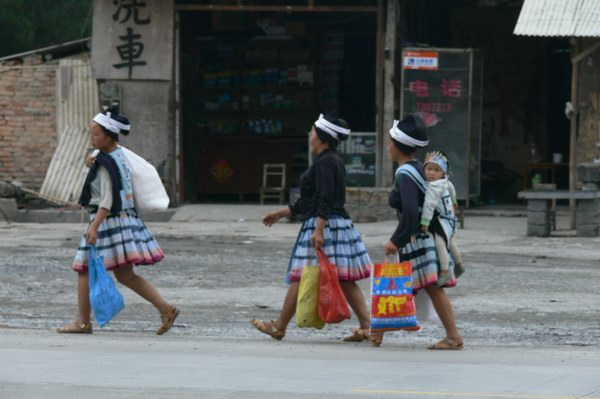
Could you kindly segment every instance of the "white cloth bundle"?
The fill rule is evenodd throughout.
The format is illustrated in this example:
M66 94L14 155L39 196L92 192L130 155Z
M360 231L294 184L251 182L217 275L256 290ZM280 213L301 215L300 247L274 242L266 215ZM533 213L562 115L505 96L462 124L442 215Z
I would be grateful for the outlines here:
M134 201L136 210L140 213L146 213L167 210L170 201L162 182L155 167L141 157L125 147L120 146L131 169L132 176L131 176Z
M414 297L417 316L417 321L422 322L427 321L439 324L441 324L441 321L437 313L429 296L424 289L422 290Z

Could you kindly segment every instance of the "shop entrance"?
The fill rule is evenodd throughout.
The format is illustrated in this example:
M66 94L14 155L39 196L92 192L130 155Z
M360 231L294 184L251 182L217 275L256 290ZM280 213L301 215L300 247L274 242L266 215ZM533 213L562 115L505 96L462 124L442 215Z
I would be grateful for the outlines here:
M515 36L513 32L522 6L521 1L479 1L461 0L451 1L423 0L408 0L401 3L404 7L401 14L406 19L399 24L402 36L410 43L417 43L421 46L479 49L484 57L484 66L481 159L481 202L492 204L517 201L517 192L530 187L535 180L542 183L555 184L560 189L568 188L569 121L564 114L565 102L570 100L571 69L568 39ZM445 129L443 121L437 128Z
M376 62L377 12L313 12L283 13L276 11L252 11L252 7L247 7L248 11L179 11L181 134L182 175L184 200L194 202L257 202L262 182L264 164L286 164L286 190L299 186L300 175L308 166L308 146L307 133L320 113L335 112L348 121L353 131L375 132L376 100Z

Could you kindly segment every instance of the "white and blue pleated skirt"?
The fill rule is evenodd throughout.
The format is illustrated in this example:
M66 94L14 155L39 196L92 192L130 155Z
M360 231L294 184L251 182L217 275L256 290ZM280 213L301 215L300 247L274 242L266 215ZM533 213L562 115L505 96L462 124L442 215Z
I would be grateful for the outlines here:
M330 261L336 265L339 281L355 281L370 277L372 263L365 246L358 231L353 224L352 220L337 216L331 216L327 222L324 231L324 240L323 249ZM300 281L301 276L304 266L318 264L315 250L311 244L311 238L316 227L316 216L304 221L291 255L286 278L287 283Z
M98 255L102 256L105 268L110 270L131 265L151 265L161 261L164 257L163 251L150 231L139 217L134 209L126 209L114 215L109 215L100 225L98 229L98 239L96 245ZM89 249L85 235L81 239L72 267L75 272L87 272ZM97 213L90 213L90 224L94 219Z
M402 247L398 256L398 260L402 262L411 262L413 273L413 293L417 293L420 290L432 285L437 285L441 268L436 250L435 242L433 238L430 234L419 233L411 237L411 241ZM457 282L457 278L453 277L443 285L444 289L456 286ZM453 276L455 264L449 252L449 266Z

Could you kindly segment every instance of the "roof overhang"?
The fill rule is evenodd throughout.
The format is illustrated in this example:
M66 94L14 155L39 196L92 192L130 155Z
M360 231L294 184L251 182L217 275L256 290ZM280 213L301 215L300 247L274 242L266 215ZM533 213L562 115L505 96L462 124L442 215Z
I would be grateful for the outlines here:
M600 0L525 0L514 31L514 35L550 37L600 37Z

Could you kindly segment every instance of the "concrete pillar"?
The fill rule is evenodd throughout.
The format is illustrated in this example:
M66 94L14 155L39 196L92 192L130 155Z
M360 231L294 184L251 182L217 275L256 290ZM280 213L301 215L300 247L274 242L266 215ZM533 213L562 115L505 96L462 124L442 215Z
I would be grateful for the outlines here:
M595 237L600 235L600 205L598 199L579 199L577 202L576 213L577 211L576 224L576 232L578 236L591 237Z
M131 123L131 133L127 136L122 136L120 140L121 144L142 156L159 170L172 204L176 202L175 167L175 146L174 103L173 87L171 81L113 81L119 88L121 103L121 111L127 116Z
M529 199L527 213L528 217L527 224L527 235L530 236L546 237L550 235L550 200Z

